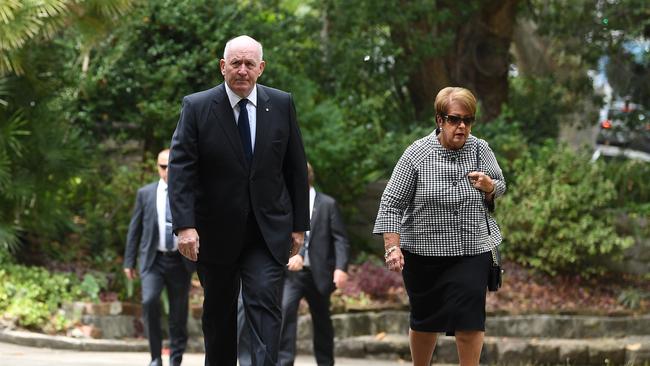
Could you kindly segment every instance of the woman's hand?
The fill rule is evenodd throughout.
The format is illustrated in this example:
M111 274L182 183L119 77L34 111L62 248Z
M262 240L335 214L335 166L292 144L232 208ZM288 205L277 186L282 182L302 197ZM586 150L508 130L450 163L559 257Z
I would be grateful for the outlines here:
M386 265L389 270L397 272L401 272L403 268L404 264L404 258L399 246L389 247L390 252L385 258Z
M402 253L400 249L400 235L397 233L383 233L385 253L384 256L386 265L389 270L397 272L401 272L403 268L404 264L404 258Z
M472 186L484 192L489 195L493 194L496 188L495 184L490 176L482 172L475 171L468 173L468 177Z

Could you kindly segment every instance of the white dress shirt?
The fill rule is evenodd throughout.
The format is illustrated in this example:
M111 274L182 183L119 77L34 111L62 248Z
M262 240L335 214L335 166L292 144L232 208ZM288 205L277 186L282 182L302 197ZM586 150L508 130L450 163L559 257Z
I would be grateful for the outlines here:
M309 193L309 211L310 223L312 216L313 212L316 193L316 192L314 188L310 186ZM305 249L305 255L304 259L303 266L307 266L306 267L310 265L309 256L308 258L309 243L309 239L310 231L306 231L308 232L305 232L305 238L308 238Z
M167 183L162 179L160 179L157 189L156 203L157 215L157 219L159 231L159 236L158 251L167 251L166 246L166 225L172 225L166 222L166 207L167 187ZM178 249L177 237L173 234L173 251Z
M252 90L250 94L245 98L249 101L246 106L248 113L249 127L250 125L251 144L252 152L254 152L256 135L256 119L257 97L257 87L255 86ZM238 120L240 112L238 104L242 98L236 94L228 87L227 83L224 83L226 91L230 104L233 109L236 124Z

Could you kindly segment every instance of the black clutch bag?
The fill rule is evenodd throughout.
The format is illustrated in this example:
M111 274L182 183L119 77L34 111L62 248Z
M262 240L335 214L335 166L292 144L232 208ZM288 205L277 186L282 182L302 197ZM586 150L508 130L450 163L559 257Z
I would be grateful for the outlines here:
M502 285L502 275L503 271L500 264L500 254L498 248L494 248L491 252L492 256L492 264L490 267L490 271L488 277L488 287L487 285L489 291L494 292L498 290Z

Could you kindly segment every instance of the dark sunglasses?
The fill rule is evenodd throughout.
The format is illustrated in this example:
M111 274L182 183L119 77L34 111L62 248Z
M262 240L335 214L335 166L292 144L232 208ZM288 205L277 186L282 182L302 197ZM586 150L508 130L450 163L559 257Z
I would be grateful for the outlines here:
M167 169L168 165L162 164L158 164L159 167L164 170Z
M447 122L455 126L459 125L462 121L466 126L468 126L475 122L475 118L474 116L468 117L462 117L454 115L441 114L440 116Z

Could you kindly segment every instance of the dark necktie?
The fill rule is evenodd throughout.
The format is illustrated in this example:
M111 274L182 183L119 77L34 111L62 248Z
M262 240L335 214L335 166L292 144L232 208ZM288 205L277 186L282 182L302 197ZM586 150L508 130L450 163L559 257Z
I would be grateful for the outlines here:
M253 156L252 151L251 136L250 131L249 120L247 111L246 106L249 100L245 99L241 99L238 103L240 110L238 121L238 128L244 151L246 159L249 165L250 165Z
M170 208L169 199L167 192L167 189L165 189L166 202L165 213L166 222L165 225L165 236L166 234L165 242L165 246L168 251L173 250L173 239L172 224L172 220Z

